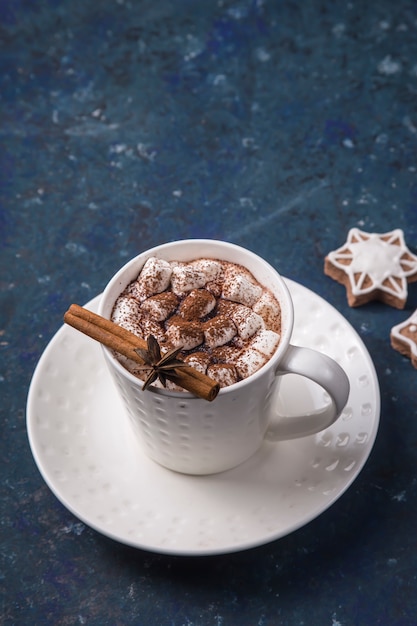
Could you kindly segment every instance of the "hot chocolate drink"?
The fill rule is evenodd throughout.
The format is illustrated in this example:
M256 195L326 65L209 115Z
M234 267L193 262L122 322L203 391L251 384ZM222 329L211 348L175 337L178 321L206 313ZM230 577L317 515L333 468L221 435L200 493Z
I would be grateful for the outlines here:
M188 262L169 262L152 256L146 262L136 279L130 283L116 301L112 313L112 321L127 329L145 340L151 334L157 339L162 353L172 348L181 348L180 358L188 364L217 381L223 387L231 385L253 374L267 362L276 350L280 341L281 323L280 305L270 290L262 286L246 268L234 263L207 258L203 258ZM141 379L144 375L135 362L120 358L124 366ZM175 384L168 381L169 388L175 388Z

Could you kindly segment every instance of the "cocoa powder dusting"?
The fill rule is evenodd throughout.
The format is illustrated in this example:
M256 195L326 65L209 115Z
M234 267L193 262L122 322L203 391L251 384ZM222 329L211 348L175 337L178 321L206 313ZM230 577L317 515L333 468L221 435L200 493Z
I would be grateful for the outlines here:
M191 264L174 262L170 265L184 270L184 282L186 289L181 289L181 273L176 275L175 294L170 286L161 292L157 292L165 277L156 267L153 275L146 275L146 279L140 275L128 285L116 302L113 310L112 319L118 323L117 316L121 314L117 309L117 303L124 297L136 299L140 314L132 305L125 314L130 328L137 326L135 333L146 339L147 335L154 334L164 349L182 346L193 346L183 350L179 356L201 371L213 376L223 386L227 386L241 379L235 364L240 356L245 355L250 349L252 336L245 338L240 335L231 317L238 309L241 316L245 317L244 310L248 311L248 320L254 314L251 308L227 299L222 295L224 280L233 281L234 277L244 276L247 281L249 291L253 288L254 293L268 294L268 299L276 309L273 315L269 313L264 325L280 336L280 309L279 304L269 291L258 283L247 269L237 264L209 259L199 259ZM202 269L205 263L214 263L221 264L221 271L212 279L201 285ZM188 287L193 285L195 279L195 287Z

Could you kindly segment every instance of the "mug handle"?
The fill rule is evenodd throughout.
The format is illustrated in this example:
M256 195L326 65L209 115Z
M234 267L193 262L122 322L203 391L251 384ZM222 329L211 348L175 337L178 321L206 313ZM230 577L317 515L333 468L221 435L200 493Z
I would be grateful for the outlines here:
M349 378L337 362L325 355L309 348L289 345L285 355L281 360L275 373L276 377L291 373L306 377L321 386L329 395L331 400L330 404L307 414L295 416L278 416L273 418L265 435L265 439L273 441L293 439L314 434L323 430L333 424L343 411L348 399L350 388Z

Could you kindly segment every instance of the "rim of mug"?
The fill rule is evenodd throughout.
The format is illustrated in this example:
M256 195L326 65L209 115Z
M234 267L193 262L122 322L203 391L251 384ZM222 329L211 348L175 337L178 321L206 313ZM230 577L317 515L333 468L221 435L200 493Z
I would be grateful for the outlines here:
M289 345L294 321L294 312L292 300L289 290L280 274L271 264L251 250L230 242L220 240L195 238L191 239L177 240L157 245L140 253L125 263L110 279L101 295L97 313L109 319L115 300L138 274L148 258L155 256L162 250L170 250L177 247L192 244L200 247L209 245L216 246L243 253L256 260L268 273L272 274L279 285L281 292L279 300L281 311L281 323L283 311L282 298L285 295L285 322L284 335L281 330L280 342L276 351L264 365L251 375L236 383L220 389L218 397L237 391L247 385L255 382L271 369L275 370L278 363ZM106 358L117 371L135 385L142 385L143 381L127 370L106 346L100 345ZM200 400L187 390L179 391L160 387L150 386L147 391L168 397ZM215 258L219 260L223 260L220 255L211 257L203 252L199 258ZM105 313L106 304L111 305L110 313ZM245 263L238 261L229 261L245 267ZM117 290L117 296L113 295L113 290ZM136 272L131 272L134 267ZM178 259L172 258L172 262ZM246 268L252 273L252 269ZM111 295L112 299L107 302Z

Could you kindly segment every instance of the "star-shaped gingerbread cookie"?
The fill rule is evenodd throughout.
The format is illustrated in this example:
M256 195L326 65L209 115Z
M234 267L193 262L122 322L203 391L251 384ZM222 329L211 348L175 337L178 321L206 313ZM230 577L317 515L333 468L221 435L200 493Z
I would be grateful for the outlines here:
M398 309L404 308L408 293L408 283L417 281L417 257L409 251L405 243L403 231L398 229L382 234L365 232L353 227L349 232L346 243L336 250L331 252L325 257L324 273L346 287L348 303L350 307L356 307L367 303L373 300L379 300Z
M391 344L393 348L411 360L413 366L417 369L417 309L411 316L403 322L393 327L392 327L390 335Z

